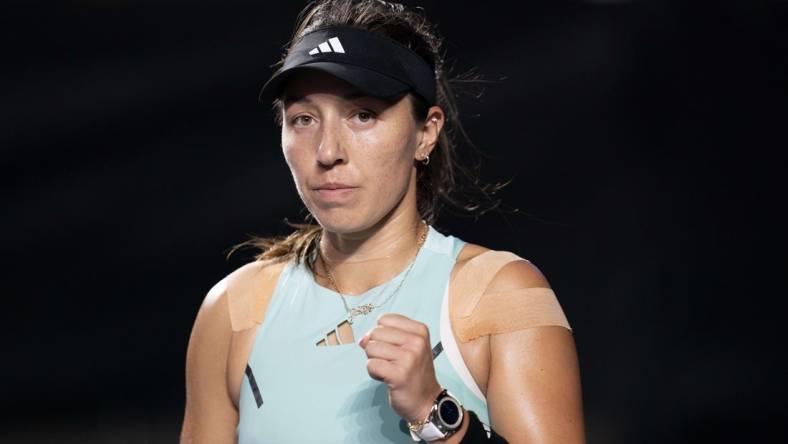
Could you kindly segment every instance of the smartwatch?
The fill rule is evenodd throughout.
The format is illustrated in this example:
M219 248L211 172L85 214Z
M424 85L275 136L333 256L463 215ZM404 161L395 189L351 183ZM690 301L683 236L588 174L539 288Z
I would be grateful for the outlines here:
M424 421L410 422L408 424L411 436L414 441L419 441L423 440L427 442L447 438L456 432L460 427L462 423L464 414L462 405L448 390L444 389L436 398L429 413Z

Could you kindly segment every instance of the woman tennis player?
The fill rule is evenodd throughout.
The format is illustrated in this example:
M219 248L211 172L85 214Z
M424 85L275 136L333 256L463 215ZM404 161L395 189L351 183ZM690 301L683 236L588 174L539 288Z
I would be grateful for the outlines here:
M459 204L454 192L463 172L452 137L460 132L453 95L443 68L441 41L421 12L378 0L349 1L329 0L310 4L300 16L283 62L263 88L260 99L273 103L281 128L281 145L298 193L316 224L299 225L287 238L256 240L263 251L256 260L236 270L210 289L196 317L186 357L187 400L181 440L185 443L403 443L417 441L449 443L505 442L514 443L584 443L583 417L577 357L570 327L544 275L531 263L509 252L492 250L440 233L432 226L442 206Z

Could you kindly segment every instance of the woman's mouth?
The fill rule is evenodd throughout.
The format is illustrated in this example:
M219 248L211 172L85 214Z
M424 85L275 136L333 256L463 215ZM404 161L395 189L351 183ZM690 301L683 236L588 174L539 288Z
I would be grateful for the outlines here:
M326 183L314 188L319 198L326 202L339 202L347 199L359 188L357 187L341 183Z

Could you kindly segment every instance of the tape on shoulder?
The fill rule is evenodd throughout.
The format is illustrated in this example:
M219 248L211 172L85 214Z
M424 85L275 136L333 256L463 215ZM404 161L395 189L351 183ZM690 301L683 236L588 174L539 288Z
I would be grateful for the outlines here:
M470 260L458 270L450 285L450 300L449 308L452 327L458 339L464 343L484 335L497 334L541 326L560 326L572 330L552 289L539 287L523 288L493 292L485 292L491 281L504 266L511 262L524 259L510 252L492 250L481 254Z
M227 297L232 330L236 332L248 329L262 323L269 303L277 283L278 277L284 267L285 263L272 263L268 261L255 261L242 266L228 276Z
M457 291L452 291L449 307L451 318L458 318L467 317L472 314L495 275L508 263L523 259L510 252L489 250L471 259L457 271L449 288Z
M498 334L542 326L560 326L572 330L553 290L549 288L533 287L496 292L485 293L470 316L452 319L452 323L459 340L465 342L487 335Z

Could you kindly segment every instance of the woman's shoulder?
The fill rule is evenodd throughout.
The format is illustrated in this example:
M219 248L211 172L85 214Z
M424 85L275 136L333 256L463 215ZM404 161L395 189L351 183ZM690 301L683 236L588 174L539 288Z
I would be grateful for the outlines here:
M287 263L282 262L255 260L235 269L212 286L205 296L199 311L198 316L222 325L229 325L232 331L240 331L250 327L259 322L259 309L267 305L268 300L275 287L279 275Z
M287 264L287 261L281 260L254 260L237 268L227 275L222 281L226 282L225 287L228 292L238 292L245 291L270 280L274 275L278 275Z
M485 292L504 291L517 288L527 288L531 287L550 288L548 281L540 269L529 260L509 251L501 250L494 250L477 244L467 243L459 253L453 272L453 279L459 275L465 275L474 279L480 279L486 281Z
M279 276L288 262L287 261L255 260L240 267L229 274L218 284L223 290L229 311L230 324L233 331L241 331L261 322L261 317L275 288Z
M460 342L467 342L479 337L542 326L560 326L570 329L568 322L553 291L544 275L533 263L509 251L494 250L469 243L461 252L454 270L451 284L452 292L452 301L449 305L449 310L455 332Z

